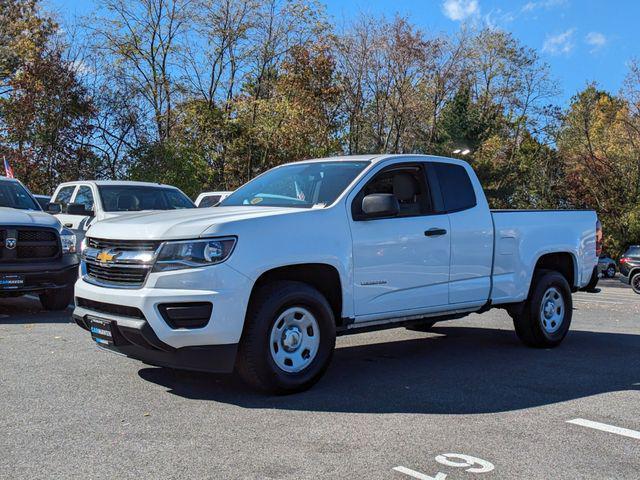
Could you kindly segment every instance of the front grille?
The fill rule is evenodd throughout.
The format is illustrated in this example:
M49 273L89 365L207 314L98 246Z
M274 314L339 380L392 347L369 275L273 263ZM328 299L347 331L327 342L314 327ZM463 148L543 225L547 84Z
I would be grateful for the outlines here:
M87 238L87 246L93 248L101 250L111 250L109 249L124 251L155 251L159 246L161 242L155 241L129 240L112 240L92 238Z
M98 312L122 316L139 319L145 319L142 311L137 308L95 301L78 297L76 301L77 306Z
M17 238L18 242L57 242L56 234L52 231L40 230L19 230Z
M22 260L33 259L42 259L53 258L57 256L58 252L58 248L57 243L50 245L37 245L23 246L18 243L17 250L17 258Z
M57 231L52 229L25 227L6 227L0 231L0 259L6 262L16 262L46 260L56 258L62 253ZM16 239L16 244L14 248L8 248L6 244L8 239Z
M91 260L85 259L86 267L86 272L88 276L101 282L105 282L109 284L120 285L129 287L136 286L141 286L144 282L151 267L150 265L139 265L124 266L115 264L105 265Z

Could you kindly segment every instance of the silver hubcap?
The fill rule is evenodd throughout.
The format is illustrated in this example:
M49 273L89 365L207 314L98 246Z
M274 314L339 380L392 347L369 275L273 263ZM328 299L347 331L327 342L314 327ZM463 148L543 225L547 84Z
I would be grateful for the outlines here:
M564 300L562 294L554 287L550 287L543 296L541 304L540 317L542 325L546 332L550 333L554 333L559 329L562 324L564 319L565 309Z
M292 307L281 313L271 329L270 342L270 349L273 360L280 369L286 372L293 373L299 372L308 367L315 357L318 351L320 343L320 333L316 318L306 309L302 307Z

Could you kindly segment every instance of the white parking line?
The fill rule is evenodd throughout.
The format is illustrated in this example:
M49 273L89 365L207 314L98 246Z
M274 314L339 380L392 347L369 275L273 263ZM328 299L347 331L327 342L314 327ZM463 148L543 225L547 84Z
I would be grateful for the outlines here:
M568 420L567 423L578 425L615 434L640 440L640 432L620 427L618 427L606 424L578 418L579 419Z
M413 470L406 467L401 466L397 466L392 469L396 471L407 475L420 480L442 480L446 479L446 474L440 472L434 477Z

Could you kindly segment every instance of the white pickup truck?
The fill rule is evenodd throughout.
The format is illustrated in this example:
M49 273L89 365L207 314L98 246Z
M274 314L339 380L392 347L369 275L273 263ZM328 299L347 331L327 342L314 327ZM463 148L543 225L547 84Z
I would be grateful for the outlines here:
M320 378L331 360L337 335L401 326L425 330L438 321L457 318L494 307L505 308L513 319L517 335L527 346L552 347L563 341L572 319L572 293L589 285L597 265L600 231L595 211L490 211L478 179L467 163L449 158L415 155L368 155L311 160L284 165L268 171L234 192L217 208L141 214L102 221L90 227L82 252L81 275L76 285L74 319L101 346L153 365L217 372L237 371L254 387L277 394L305 390Z
M47 207L47 211L57 217L64 227L73 230L79 243L84 237L86 230L95 222L124 215L136 214L142 211L149 211L170 210L188 208L195 208L194 203L180 190L174 186L145 182L101 180L97 181L79 181L62 183L56 189Z

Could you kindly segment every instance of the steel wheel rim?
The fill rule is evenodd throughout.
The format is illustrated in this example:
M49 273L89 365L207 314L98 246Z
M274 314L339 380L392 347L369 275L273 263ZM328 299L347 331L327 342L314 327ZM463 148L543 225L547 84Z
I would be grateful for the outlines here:
M560 291L555 287L549 287L543 295L540 310L540 320L543 327L546 332L551 334L557 332L560 328L564 320L565 310L565 304L564 299Z
M270 337L270 350L272 358L277 367L288 373L297 373L308 367L313 361L317 354L320 344L320 332L318 323L314 315L304 307L297 306L289 308L280 314L272 326Z

